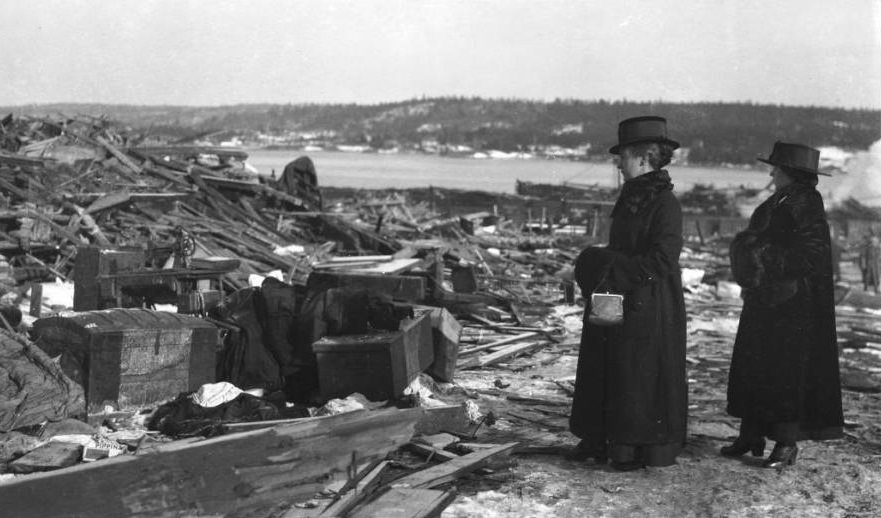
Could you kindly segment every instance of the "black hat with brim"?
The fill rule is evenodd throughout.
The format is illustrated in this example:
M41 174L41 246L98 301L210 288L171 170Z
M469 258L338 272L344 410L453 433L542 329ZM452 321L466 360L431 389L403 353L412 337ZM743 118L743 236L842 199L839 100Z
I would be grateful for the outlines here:
M618 143L609 149L610 154L620 154L621 148L629 145L648 142L653 142L666 144L675 149L680 147L680 143L667 137L667 126L665 118L656 116L641 116L624 120L619 123L618 132Z
M777 141L774 144L771 155L767 158L757 158L757 160L771 165L811 174L820 175L831 176L831 174L819 171L819 158L820 154L819 150L800 144Z

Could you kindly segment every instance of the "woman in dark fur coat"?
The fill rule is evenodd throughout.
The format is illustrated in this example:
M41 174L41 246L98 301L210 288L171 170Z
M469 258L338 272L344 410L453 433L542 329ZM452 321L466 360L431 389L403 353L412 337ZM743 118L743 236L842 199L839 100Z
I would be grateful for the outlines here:
M569 429L582 441L568 454L569 458L604 462L610 459L613 467L622 470L673 464L685 440L687 413L687 391L685 361L686 324L679 258L683 243L681 206L672 192L673 185L665 168L679 144L666 137L666 120L659 117L639 117L621 122L618 130L619 144L609 150L618 156L618 167L626 181L613 210L608 247L587 247L578 257L575 267L575 277L586 300L595 289L625 294L623 324L612 326L593 325L585 317Z
M776 192L754 211L747 229L736 236L730 248L732 271L742 290L743 306L729 374L727 412L741 419L740 432L734 443L721 449L722 455L734 457L750 452L755 456L764 456L765 436L777 442L763 466L779 468L795 463L800 439L822 440L841 437L843 422L835 320L830 235L822 198L817 190L819 151L799 144L776 142L769 158L760 160L774 166L771 172Z

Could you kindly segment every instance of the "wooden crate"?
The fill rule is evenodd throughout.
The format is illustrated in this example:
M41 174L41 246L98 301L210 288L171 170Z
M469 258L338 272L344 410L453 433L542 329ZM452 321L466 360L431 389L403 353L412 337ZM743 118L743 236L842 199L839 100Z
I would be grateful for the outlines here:
M447 309L436 307L424 310L430 316L432 332L433 361L425 371L439 381L452 382L455 374L459 347L459 341L462 327L456 319Z
M219 329L211 323L193 316L139 309L116 309L82 312L67 316L57 316L36 320L33 330L36 344L52 357L60 356L61 369L72 379L83 386L88 412L99 412L108 404L117 409L132 409L157 403L215 381L216 354L219 341Z
M328 399L345 397L353 393L361 393L370 400L377 401L396 398L402 395L403 391L422 369L420 365L431 357L425 350L425 344L431 344L430 329L430 319L423 315L417 318L404 321L399 331L337 336L325 336L314 343L312 348L317 360L320 392L323 398Z

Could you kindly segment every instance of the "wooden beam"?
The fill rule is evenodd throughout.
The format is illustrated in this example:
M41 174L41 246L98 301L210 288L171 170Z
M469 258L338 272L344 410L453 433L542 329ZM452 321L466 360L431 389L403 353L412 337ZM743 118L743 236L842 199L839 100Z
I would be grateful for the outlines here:
M126 155L104 138L99 136L94 139L112 155L134 172L140 175L143 171L143 168Z
M514 442L500 445L480 451L461 456L438 465L405 476L396 480L392 483L393 487L403 487L427 489L439 486L485 466L491 459L509 454L519 444Z
M410 440L421 411L417 409L391 410L344 414L219 437L180 446L171 445L157 452L138 456L126 455L53 472L22 477L0 485L0 500L3 504L3 514L20 518L40 518L48 516L87 516L91 517L150 516L257 515L285 500L307 498L323 488L327 476L373 459L380 459Z

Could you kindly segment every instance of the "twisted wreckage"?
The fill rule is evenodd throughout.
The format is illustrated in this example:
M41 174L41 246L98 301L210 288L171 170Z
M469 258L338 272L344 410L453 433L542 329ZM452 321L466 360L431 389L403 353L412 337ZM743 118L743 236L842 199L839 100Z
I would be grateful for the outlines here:
M4 405L0 406L3 469L0 502L16 516L245 515L279 512L330 487L337 491L320 502L321 513L342 516L358 504L371 516L386 506L410 501L416 514L438 512L451 501L451 491L433 489L510 452L516 444L488 445L460 457L424 441L411 448L447 462L397 478L390 488L387 455L419 438L447 431L469 438L482 422L474 405L446 404L420 395L419 384L450 383L456 372L462 326L455 316L506 306L511 292L533 285L549 293L548 285L559 283L547 272L514 280L515 287L478 290L477 249L443 237L464 238L467 219L427 217L420 224L399 199L362 204L362 220L345 212L324 212L314 166L306 156L292 162L278 180L248 175L242 151L222 148L144 145L100 119L14 119L0 120L0 188L5 207L0 213L0 244L5 262L2 344ZM480 367L555 339L550 330L489 315L495 323L478 323L488 336L505 337L473 348L494 352L467 366ZM45 292L73 283L72 307L47 306ZM397 239L396 221L406 213L409 240ZM372 492L382 494L369 504L364 501Z
M520 201L517 208L544 212L538 226L499 217L499 208L443 218L432 201L409 202L398 195L343 198L339 205L322 198L314 165L306 156L292 162L277 181L249 174L240 150L193 146L150 145L98 118L29 119L9 117L0 121L0 244L1 262L0 351L0 506L12 516L437 516L455 497L450 483L470 473L490 473L486 465L530 448L513 442L481 442L477 433L490 427L497 416L474 405L476 391L528 404L565 405L568 399L518 394L502 383L472 391L454 383L463 373L505 364L522 355L543 351L556 358L577 346L577 331L566 324L581 313L567 270L581 246L603 238L596 214L609 200L598 200L577 232L552 232L565 226L546 217L548 207ZM686 275L717 283L718 293L732 288L721 252L688 251ZM848 340L865 345L881 333L856 316ZM731 309L694 286L689 302L709 312ZM72 303L58 305L46 293L73 284ZM544 422L540 412L507 411L505 416L526 423ZM571 393L571 380L557 380L555 389Z

